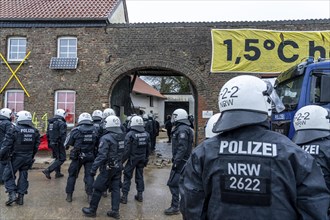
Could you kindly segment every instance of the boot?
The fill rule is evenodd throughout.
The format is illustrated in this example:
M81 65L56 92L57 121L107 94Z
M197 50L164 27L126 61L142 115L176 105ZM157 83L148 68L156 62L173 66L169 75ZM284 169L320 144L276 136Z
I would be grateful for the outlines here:
M23 198L24 198L24 194L18 194L17 201L16 199L16 204L21 205L25 204L24 203Z
M166 215L176 215L180 214L179 208L171 206L171 207L165 210L164 213Z
M123 193L121 198L120 199L120 203L125 204L127 204L127 194L125 193Z
M92 199L92 195L87 195L88 204L89 203L90 203Z
M90 217L96 217L96 210L93 208L88 207L84 207L82 210L82 212L83 212L85 216Z
M42 171L44 175L45 175L47 179L51 179L50 172L48 169L46 169Z
M56 173L55 175L55 179L60 178L65 176L61 173Z
M118 211L108 211L107 214L108 217L111 217L116 219L120 219L120 216Z
M67 193L66 201L68 202L72 202L72 193Z
M143 199L142 192L138 192L136 196L135 194L135 200L140 201L138 202L143 202Z
M102 195L105 199L108 195L107 191L104 191L102 194Z
M16 193L17 192L10 192L8 196L8 201L6 203L7 206L9 206L17 200Z

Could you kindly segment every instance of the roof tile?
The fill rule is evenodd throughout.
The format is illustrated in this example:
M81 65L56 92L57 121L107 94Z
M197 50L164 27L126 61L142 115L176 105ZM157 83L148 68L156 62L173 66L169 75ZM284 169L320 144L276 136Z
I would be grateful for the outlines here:
M1 7L0 8L0 19L66 19L86 19L107 18L116 6L120 0L0 0Z
M155 89L151 86L148 84L143 80L138 77L137 77L133 87L133 91L139 93L147 95L154 96L160 98L167 99L166 97L162 95L159 91Z

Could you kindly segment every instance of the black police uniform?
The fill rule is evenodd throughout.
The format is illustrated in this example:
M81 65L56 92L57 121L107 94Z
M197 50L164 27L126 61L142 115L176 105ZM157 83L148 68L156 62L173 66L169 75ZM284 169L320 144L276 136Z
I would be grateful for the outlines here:
M0 151L0 158L4 158L7 154L12 156L8 158L8 164L5 169L3 175L3 179L5 183L6 192L10 193L9 194L9 199L6 203L6 205L10 205L16 201L16 192L18 195L18 204L23 205L23 197L27 192L29 186L28 177L28 170L32 165L34 161L34 157L38 150L38 147L40 143L40 135L38 130L32 126L31 122L18 122L16 126L12 127L6 135L5 139L3 142L2 148ZM15 175L18 170L19 172L19 177L16 185L16 177Z
M87 195L92 195L92 186L94 181L94 177L90 173L93 162L95 158L95 154L94 150L98 140L98 132L96 128L90 123L86 122L86 124L84 123L80 124L71 131L64 144L67 150L71 145L73 148L70 152L70 159L72 160L68 170L69 174L67 181L66 190L67 195L68 193L67 201L71 202L72 198L72 194L74 191L76 180L78 177L79 172L83 164L85 170L84 175L84 181L86 186L85 190L86 190Z
M47 178L50 179L50 175L54 170L55 172L55 178L62 177L61 170L61 165L65 162L66 158L66 153L64 145L67 133L67 125L65 120L63 117L55 115L54 117L48 120L47 132L46 133L48 141L48 146L52 149L53 155L55 159L51 165L46 169L43 171Z
M135 177L136 189L138 193L135 197L137 200L142 201L142 194L145 188L144 184L143 169L147 165L149 157L150 151L150 136L148 132L146 132L142 126L133 126L130 130L125 137L125 153L123 157L123 161L128 161L125 165L123 174L124 176L124 180L123 184L122 189L123 196L121 200L122 203L127 203L127 196L130 189L131 181L133 173L135 169Z
M181 211L185 219L193 220L212 219L232 219L261 220L270 219L274 220L295 219L326 220L330 197L320 169L314 159L285 136L269 130L269 122L247 126L222 133L201 143L193 152L186 165L180 187L185 196L181 204Z
M148 132L150 136L151 146L151 151L152 153L155 149L156 141L156 132L155 123L153 119L149 117L148 120L145 121L145 131L147 131Z
M89 208L83 208L83 212L88 216L95 216L97 208L103 192L110 188L111 188L111 203L112 211L108 212L108 215L114 217L119 217L120 190L120 186L122 166L122 159L124 148L124 139L125 137L120 128L120 133L116 133L109 131L105 130L105 133L100 139L99 149L98 154L92 166L91 170L91 174L94 175L96 174L98 168L105 166L105 168L101 169L99 174L94 182L93 187L94 190L91 199Z
M11 128L14 126L8 118L4 116L0 115L0 150L2 147L2 143L4 140L6 134L9 130ZM5 167L7 163L6 161L0 161L0 184L3 184L3 182L2 178Z
M99 136L100 137L103 135L104 131L104 120L103 122L102 118L98 117L93 117L93 124L97 129Z
M187 120L181 120L183 122L177 121L171 135L172 135L172 161L173 163L170 175L167 184L169 188L172 195L171 206L164 214L171 214L179 211L180 196L179 191L179 180L181 172L189 157L191 153L192 149L193 140L194 136L193 131L190 126L190 122Z
M324 178L327 186L330 191L330 136L329 136L327 137L326 137L311 141L303 143L297 143L300 147L314 157L318 165L321 167Z

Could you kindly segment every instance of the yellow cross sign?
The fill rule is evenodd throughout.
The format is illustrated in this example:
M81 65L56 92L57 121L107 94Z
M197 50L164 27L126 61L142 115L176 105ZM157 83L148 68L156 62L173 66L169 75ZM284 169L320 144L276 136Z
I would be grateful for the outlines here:
M16 74L16 73L24 62L28 57L30 55L31 51L24 57L24 58L19 65L15 70L14 72L2 54L0 52L0 56L7 66L9 70L10 70L12 74L10 78L7 81L1 90L0 93L4 92L3 91L6 87L13 77L15 77L18 82L23 90L24 90L25 94L29 97L30 97L29 93L27 91L24 86L19 79Z

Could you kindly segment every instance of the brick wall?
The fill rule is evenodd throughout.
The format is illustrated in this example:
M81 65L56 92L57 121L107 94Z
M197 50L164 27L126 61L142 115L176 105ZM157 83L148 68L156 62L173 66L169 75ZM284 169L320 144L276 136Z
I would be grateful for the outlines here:
M116 83L124 76L132 73L136 70L150 68L169 70L187 77L191 80L197 99L197 109L198 127L197 132L199 141L204 137L203 128L206 120L201 118L202 110L211 110L218 112L217 98L219 90L224 82L238 74L231 73L219 74L209 74L211 62L211 38L210 29L215 28L230 29L247 28L296 31L330 30L330 20L287 21L261 22L186 23L113 25L107 27L93 28L86 27L78 28L39 28L35 27L27 28L0 28L0 53L7 55L7 38L11 36L27 36L27 51L31 51L31 55L18 72L18 76L30 94L31 98L25 97L25 110L35 112L39 118L45 113L53 116L55 90L66 89L75 90L77 94L76 101L76 115L85 112L91 112L96 109L104 109L103 104L109 105L109 98ZM49 70L50 57L57 57L57 38L62 36L76 36L78 40L78 54L79 62L77 70ZM11 74L5 65L0 64L0 86L2 87ZM8 85L7 89L13 88L20 89L20 86L14 78ZM4 102L4 92L0 97L1 107ZM14 70L17 64L10 64Z

